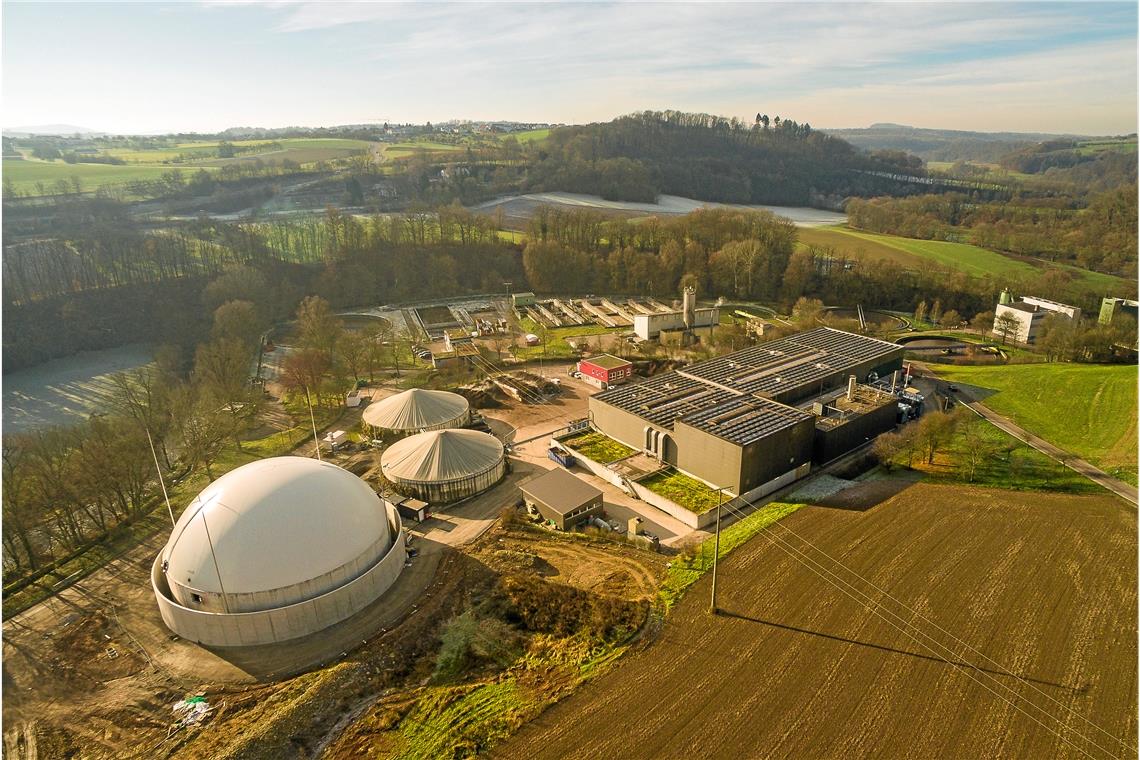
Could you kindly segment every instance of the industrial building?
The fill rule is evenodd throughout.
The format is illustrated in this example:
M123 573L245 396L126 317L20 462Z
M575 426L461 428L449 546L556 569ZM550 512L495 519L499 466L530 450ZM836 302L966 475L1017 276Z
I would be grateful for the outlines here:
M375 601L396 581L406 561L399 514L384 504L368 485L352 474L332 464L302 457L276 457L247 464L228 473L205 488L182 514L152 568L152 585L163 622L183 639L214 646L243 646L275 643L312 634L349 617Z
M583 380L603 390L612 385L619 384L628 380L633 376L633 366L630 361L607 354L581 359L576 366Z
M1099 324L1110 324L1121 314L1128 315L1134 320L1138 320L1138 311L1140 311L1140 302L1121 298L1105 297L1102 301L1098 319Z
M472 430L447 429L424 432L401 440L384 451L381 458L381 473L399 493L433 504L454 502L477 494L496 484L505 474L507 466L504 447L500 441L492 435Z
M599 431L711 485L742 495L821 458L816 452L817 420L828 404L845 423L829 425L843 432L824 432L825 454L846 449L894 426L897 408L893 398L858 384L877 380L901 369L904 347L884 341L828 328L819 328L650 378L644 382L621 385L590 397L590 424ZM852 397L847 410L835 400L844 392ZM855 397L867 399L857 407Z
M994 333L1002 337L1011 339L1021 344L1035 344L1041 326L1047 317L1054 315L1079 322L1081 314L1081 308L1041 298L1023 295L1019 300L1015 300L1007 288L1001 294L995 310ZM1017 326L1016 330L1007 336L1004 332L1003 321L1010 318L1015 319Z
M371 404L363 411L362 420L376 431L387 431L402 434L442 429L461 428L469 424L471 418L469 401L464 397L452 392L413 388Z
M662 342L678 341L683 342L692 337L707 337L719 323L720 311L717 307L700 309L696 308L696 294L693 288L687 287L682 294L682 309L675 311L633 315L633 325L635 334L642 340L658 339Z
M603 492L563 469L556 468L526 482L520 488L527 506L534 509L545 519L561 530L572 528L603 512Z

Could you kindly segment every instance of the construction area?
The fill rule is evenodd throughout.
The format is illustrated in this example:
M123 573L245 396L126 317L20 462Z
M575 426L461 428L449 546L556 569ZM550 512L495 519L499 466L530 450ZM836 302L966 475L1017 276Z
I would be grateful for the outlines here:
M406 522L407 564L389 589L359 611L310 635L272 643L201 647L171 631L160 614L151 581L170 529L156 534L106 566L42 603L4 622L5 757L247 757L251 746L271 746L262 756L313 755L336 738L354 739L344 718L388 688L413 689L431 674L440 627L463 610L471 593L498 593L501 577L521 575L572 587L586 595L575 604L606 604L599 620L614 616L615 625L639 627L666 560L662 555L609 542L582 544L544 528L522 533L497 528L502 512L520 500L519 485L550 470L554 464L540 454L549 433L584 415L592 386L568 376L571 364L551 366L565 378L550 399L522 402L492 383L484 392L493 406L474 413L512 453L509 472L486 490ZM324 465L335 464L381 493L386 486L381 464L388 447L353 444L323 450ZM410 412L423 412L424 402L411 394L385 424L415 416L408 424L434 424ZM554 696L567 687L561 671L552 671L533 682ZM370 404L347 410L334 426L353 430ZM469 415L457 406L439 411L440 424L459 424ZM312 458L313 441L303 442L293 454ZM400 394L377 387L375 405ZM617 489L606 486L606 499L625 500ZM614 505L623 515L637 516L628 506ZM328 756L357 757L354 752L338 750ZM545 585L525 593L544 595ZM205 597L199 582L192 593Z
M274 466L317 473L364 489L358 503L347 484L319 487L336 495L336 525L259 523L257 564L308 590L329 568L273 556L289 537L291 554L311 543L334 570L398 560L403 566L345 609L347 616L277 641L200 646L165 623L153 590L156 573L181 570L167 528L4 624L4 754L10 758L169 758L388 757L753 757L1135 757L1136 705L1136 514L1113 497L1028 493L919 483L917 477L879 475L855 482L832 476L836 459L894 424L908 385L898 377L902 346L824 328L637 380L603 375L603 393L568 359L509 373L475 362L468 383L442 372L448 390L401 389L395 380L352 393L357 402L323 429L322 463L314 463L312 437L290 452L303 460ZM683 469L740 493L778 478L811 471L808 482L777 486L791 513L740 544L720 565L719 615L709 615L710 577L702 577L666 614L660 597L678 563L710 552L710 531L637 497L638 489L655 477L716 502L719 494ZM487 340L518 321L506 301L385 309L394 330L480 331ZM304 612L368 574L300 598L260 612ZM379 545L362 540L349 526L376 501ZM265 458L248 469L243 490L266 488ZM186 608L212 603L201 583L184 588ZM322 507L319 496L296 489L298 509ZM286 586L276 580L237 591L272 595ZM740 500L725 501L728 523L741 519ZM211 532L196 572L210 573ZM223 475L200 498L228 487ZM188 510L180 526L198 525L198 514ZM553 457L551 440L573 444ZM219 523L201 515L202 535ZM570 460L571 450L601 465Z

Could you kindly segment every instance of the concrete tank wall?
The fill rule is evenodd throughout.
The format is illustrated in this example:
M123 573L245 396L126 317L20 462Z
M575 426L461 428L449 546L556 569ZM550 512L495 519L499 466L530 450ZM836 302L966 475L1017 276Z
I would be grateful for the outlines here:
M174 600L161 567L161 554L152 565L151 579L161 617L168 628L184 639L209 646L244 646L276 643L312 634L348 618L373 602L388 590L398 578L406 560L406 548L401 532L401 521L394 509L388 511L392 542L387 552L368 570L350 582L324 594L295 604L252 612L224 613L187 608Z

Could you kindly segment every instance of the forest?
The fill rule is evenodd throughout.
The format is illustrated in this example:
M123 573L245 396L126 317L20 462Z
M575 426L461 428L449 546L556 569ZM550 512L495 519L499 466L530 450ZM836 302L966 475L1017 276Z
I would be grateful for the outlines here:
M994 250L1054 262L1060 262L1131 279L1137 277L1137 185L1126 185L1084 197L1061 195L1051 198L1014 198L1005 202L985 202L957 193L899 198L851 199L847 205L849 224L856 228L923 239L965 242Z
M900 152L861 153L846 142L811 129L811 125L758 113L753 123L705 114L665 111L634 114L607 123L554 129L549 139L530 153L526 179L529 189L593 193L612 200L652 201L662 193L710 201L752 204L837 206L844 197L908 192L904 186L859 172L878 170L922 175L921 161Z

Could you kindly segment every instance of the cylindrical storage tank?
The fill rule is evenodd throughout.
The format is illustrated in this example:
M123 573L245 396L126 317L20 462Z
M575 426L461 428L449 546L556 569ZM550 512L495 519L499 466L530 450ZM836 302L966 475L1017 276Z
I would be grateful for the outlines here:
M381 461L381 472L400 492L433 503L448 503L472 496L494 486L506 472L505 450L501 442L492 435L472 430L438 430L421 433L399 441L384 452Z
M217 645L263 644L308 635L349 617L379 597L394 582L403 566L404 552L399 515L357 476L332 464L301 457L276 457L247 464L223 476L204 489L181 515L155 564L153 584L163 619L174 632L190 640Z
M462 428L470 423L470 405L466 398L458 394L445 391L411 389L368 405L362 416L365 423L376 429L402 433L417 432L444 429Z

